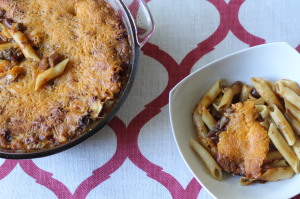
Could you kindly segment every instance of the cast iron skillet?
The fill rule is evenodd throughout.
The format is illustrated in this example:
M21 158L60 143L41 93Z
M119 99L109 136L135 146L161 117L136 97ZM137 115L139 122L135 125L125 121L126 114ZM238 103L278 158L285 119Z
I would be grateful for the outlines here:
M82 142L96 133L106 125L115 115L120 108L127 97L133 84L134 79L137 71L140 49L147 41L150 37L154 31L154 23L150 12L144 0L135 0L131 1L130 5L131 11L124 2L128 0L105 0L113 6L115 10L119 13L126 28L128 33L132 51L129 65L128 74L129 74L127 83L125 84L122 92L118 100L115 104L111 110L103 119L94 121L90 124L82 134L76 138L66 143L53 148L42 150L32 151L28 152L24 151L12 151L0 150L0 158L13 159L26 159L42 157L51 155L68 149ZM138 34L137 27L142 28L146 33L142 34ZM144 16L137 17L138 10L140 14L142 12Z

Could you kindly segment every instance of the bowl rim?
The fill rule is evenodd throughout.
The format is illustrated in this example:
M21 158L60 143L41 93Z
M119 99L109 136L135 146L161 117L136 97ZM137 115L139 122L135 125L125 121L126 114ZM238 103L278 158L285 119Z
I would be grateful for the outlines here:
M179 85L180 85L184 82L191 76L196 73L197 73L214 64L229 57L231 57L245 52L246 51L252 51L258 48L264 48L268 46L272 46L283 45L290 47L292 47L286 42L271 42L273 43L262 44L255 46L243 49L229 54L215 60L207 64L206 64L200 68L194 71L188 75L179 82L170 90L169 95L169 103L172 99L173 93L175 92Z

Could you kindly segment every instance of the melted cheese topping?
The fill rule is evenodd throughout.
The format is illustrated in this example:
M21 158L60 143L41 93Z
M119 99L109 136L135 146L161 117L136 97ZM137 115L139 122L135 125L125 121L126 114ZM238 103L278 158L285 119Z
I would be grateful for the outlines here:
M239 103L232 105L233 109L233 113L229 114L229 122L226 130L219 134L219 143L217 144L218 152L218 156L217 161L226 171L231 172L238 174L245 174L247 178L258 178L261 174L261 167L269 149L269 143L270 141L268 137L267 130L256 121L255 122L255 117L257 113L254 107L254 101L247 101L244 103Z
M39 58L48 57L55 51L64 57L70 60L63 74L36 91L34 88L37 75L42 72L37 63L29 61L22 62L21 66L25 68L26 72L14 81L10 81L5 77L0 77L0 147L7 149L26 149L30 150L43 148L64 143L73 138L81 131L80 126L81 120L87 120L87 116L96 115L106 101L115 98L122 87L119 74L128 62L130 54L130 48L126 31L120 19L109 5L102 0L68 0L64 1L58 0L41 1L37 0L20 0L16 1L0 0L0 7L6 11L7 18L12 18L15 22L23 23L26 28L24 32L31 44L36 47L36 52Z

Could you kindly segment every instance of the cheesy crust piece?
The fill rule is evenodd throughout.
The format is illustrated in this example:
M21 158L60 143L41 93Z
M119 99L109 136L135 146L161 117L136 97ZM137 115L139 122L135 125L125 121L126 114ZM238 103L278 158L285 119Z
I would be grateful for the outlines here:
M229 120L226 131L221 132L219 135L219 141L217 145L218 151L217 163L226 171L232 173L246 176L246 178L252 178L257 179L261 176L262 168L264 161L269 150L269 145L270 141L267 130L256 120L257 113L254 106L254 101L249 100L243 103L240 102L232 105L233 111L232 113L228 114Z

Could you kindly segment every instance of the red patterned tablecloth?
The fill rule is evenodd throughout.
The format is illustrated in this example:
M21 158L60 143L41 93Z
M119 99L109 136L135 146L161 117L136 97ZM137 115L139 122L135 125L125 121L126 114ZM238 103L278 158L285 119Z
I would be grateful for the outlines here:
M236 51L260 44L278 41L285 41L300 51L300 41L300 0L147 0L156 24L156 31L149 41L142 49L139 67L135 81L129 96L119 112L106 127L94 136L81 144L64 152L47 157L29 160L8 160L0 159L0 198L123 198L163 198L190 199L194 198L205 199L212 198L201 186L192 175L181 158L175 144L169 123L168 106L168 94L172 87L191 72L216 59Z

